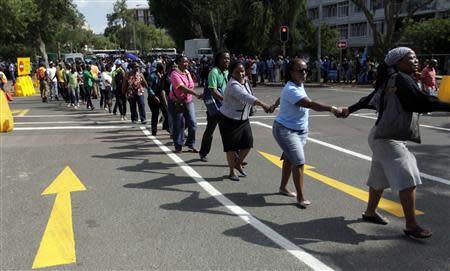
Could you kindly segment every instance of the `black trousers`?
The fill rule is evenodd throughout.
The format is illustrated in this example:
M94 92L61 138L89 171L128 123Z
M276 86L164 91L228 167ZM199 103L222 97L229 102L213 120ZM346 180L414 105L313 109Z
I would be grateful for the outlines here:
M211 147L213 139L213 135L216 128L220 119L220 114L215 114L217 115L211 116L207 111L207 125L205 130L203 134L200 151L199 152L200 156L205 157L210 153Z
M156 135L157 131L157 127L159 119L159 113L161 112L163 116L164 119L163 124L163 130L169 131L168 114L168 110L164 103L163 104L163 99L162 97L158 97L161 103L157 103L153 101L151 97L148 97L147 99L149 107L151 111L151 125L152 135Z
M118 108L121 116L125 116L127 111L126 101L126 97L121 92L116 90L115 94L116 102L115 100L114 112L116 112L116 107Z

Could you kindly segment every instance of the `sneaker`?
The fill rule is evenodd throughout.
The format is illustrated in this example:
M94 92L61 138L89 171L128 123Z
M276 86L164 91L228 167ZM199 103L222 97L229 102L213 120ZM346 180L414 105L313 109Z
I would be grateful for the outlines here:
M200 155L200 161L204 162L208 162L208 160L206 156L204 156Z
M88 111L90 109L92 108L89 106L87 106Z
M144 125L148 123L145 121L141 121L141 125L142 124Z
M75 104L74 109L78 109L79 107L80 106L76 105Z
M132 120L132 124L136 124L136 121L134 120Z
M125 116L123 116L123 120L127 120L127 117Z
M95 108L96 107L92 107L91 110L93 111Z
M123 116L121 116L120 120L123 121L125 120Z
M71 107L73 105L69 103L68 102L67 107Z
M105 107L104 110L106 111L110 110L109 109Z

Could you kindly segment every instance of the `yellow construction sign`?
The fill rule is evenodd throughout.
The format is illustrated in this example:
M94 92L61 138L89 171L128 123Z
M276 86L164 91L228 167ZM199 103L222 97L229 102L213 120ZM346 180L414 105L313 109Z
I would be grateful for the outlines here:
M440 85L438 93L438 97L441 101L450 103L450 76L443 76Z
M30 59L29 57L26 57L22 58L17 58L17 66L18 74L19 76L24 75L29 75L31 70Z

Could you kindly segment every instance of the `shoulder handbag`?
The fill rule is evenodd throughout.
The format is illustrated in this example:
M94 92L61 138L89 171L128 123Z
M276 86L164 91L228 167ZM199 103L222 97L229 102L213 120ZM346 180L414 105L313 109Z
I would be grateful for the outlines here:
M419 114L405 111L400 101L395 93L397 89L395 85L395 80L396 76L392 76L389 80L384 90L384 96L381 102L382 109L381 118L377 124L374 139L389 139L407 141L412 141L417 143L421 143L419 124Z
M187 112L187 106L186 101L178 99L177 95L175 93L175 89L172 89L172 92L175 99L174 104L175 113L183 113Z
M214 116L218 114L219 110L222 105L222 101L216 99L209 88L209 84L207 83L206 83L204 88L203 95L203 100L205 105L207 109L207 111L210 116ZM223 77L226 83L228 82L227 78L223 72L222 73ZM223 93L222 89L218 88L216 89L221 93Z

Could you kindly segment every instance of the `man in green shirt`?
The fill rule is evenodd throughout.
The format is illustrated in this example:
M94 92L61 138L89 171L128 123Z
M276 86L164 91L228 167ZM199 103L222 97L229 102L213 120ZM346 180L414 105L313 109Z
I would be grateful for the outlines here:
M83 74L84 83L86 95L86 101L87 109L93 110L95 109L92 103L91 97L92 95L92 88L95 80L96 80L93 76L91 72L91 64L88 64L84 67Z
M208 79L208 87L218 107L220 107L222 103L224 91L228 82L228 69L230 62L230 55L228 51L221 51L215 55L214 61L214 65L213 69L209 72ZM203 135L202 140L201 147L199 153L201 162L207 162L207 156L210 151L213 138L213 134L218 123L220 114L214 114L214 115L207 111L207 125Z

